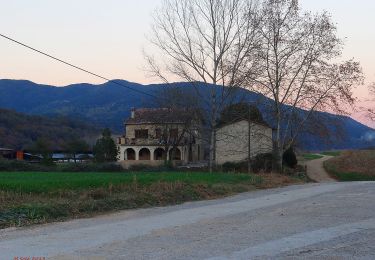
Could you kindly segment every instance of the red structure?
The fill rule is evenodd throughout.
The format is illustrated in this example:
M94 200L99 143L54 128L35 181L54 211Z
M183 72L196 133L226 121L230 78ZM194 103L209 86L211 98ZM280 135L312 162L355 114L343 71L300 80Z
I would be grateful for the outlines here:
M16 154L16 159L20 161L23 161L24 159L24 152L22 151L17 151Z

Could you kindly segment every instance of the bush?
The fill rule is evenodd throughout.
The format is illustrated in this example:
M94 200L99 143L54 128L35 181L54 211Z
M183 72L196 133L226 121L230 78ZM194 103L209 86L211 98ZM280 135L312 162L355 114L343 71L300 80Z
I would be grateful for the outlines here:
M263 154L258 154L253 160L252 164L252 168L255 173L257 173L261 171L267 172L271 172L272 171L273 155L272 153L265 153Z
M29 163L24 161L12 160L0 159L0 171L36 171L43 172L52 171L56 169L53 164L49 166L37 163Z
M273 155L271 153L267 153L263 154L259 154L254 157L251 162L252 172L254 173L258 173L262 171L267 172L271 172L272 170L272 165ZM222 171L227 172L247 172L248 170L248 164L247 159L246 161L238 162L227 162L222 165Z
M244 162L227 162L222 165L222 171L227 172L247 172L247 161L242 161Z
M138 171L145 172L165 172L172 171L176 169L173 165L172 163L168 162L169 163L158 166L152 166L145 164L141 164L133 165L129 167L129 171L133 171L138 172Z
M58 170L64 172L121 172L125 170L119 164L115 163L69 163L67 164L63 164L59 166Z
M297 165L298 163L296 155L294 151L293 147L291 147L285 151L283 155L283 164L289 167L294 169Z
M54 164L50 165L45 165L41 163L31 163L24 161L10 160L0 159L0 171L5 171L12 172L23 171L46 172L107 172L120 172L125 170L119 164L115 163L70 163L55 165Z

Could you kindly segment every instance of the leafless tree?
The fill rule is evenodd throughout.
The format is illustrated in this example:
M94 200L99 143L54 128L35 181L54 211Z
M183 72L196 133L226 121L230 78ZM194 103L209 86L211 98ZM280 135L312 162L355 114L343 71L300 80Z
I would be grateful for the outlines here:
M189 82L194 86L198 98L202 99L204 106L208 108L207 119L209 136L208 140L209 146L209 164L211 172L214 164L215 144L215 129L218 116L220 111L232 94L233 90L242 85L244 79L236 75L242 70L246 59L248 67L250 54L255 50L257 45L254 27L259 23L256 14L256 3L251 0L165 0L162 7L155 12L151 41L161 53L158 57L145 55L150 73L166 82L177 79ZM208 87L210 91L210 98L205 98L200 89Z
M372 105L367 109L368 115L369 118L373 121L375 121L375 83L372 83L369 87L369 91L371 99L370 100L370 101Z
M265 0L259 11L262 19L257 35L260 35L261 46L259 50L257 66L259 74L252 76L253 70L248 73L244 72L241 78L246 78L248 88L272 99L269 110L274 114L275 128L275 138L278 170L282 169L282 155L284 150L288 149L315 111L327 111L342 114L346 112L345 108L352 106L355 100L352 91L354 86L362 83L363 77L359 63L352 60L339 62L342 52L343 42L337 35L336 28L329 15L324 12L319 14L303 13L300 8L297 0ZM294 123L294 116L299 109L305 109L306 113L298 113L299 121ZM294 124L294 130L292 135L290 130ZM253 64L253 58L250 56L250 63Z
M158 139L160 144L162 145L166 153L171 150L171 157L168 159L172 162L175 155L175 152L180 145L189 146L189 147L201 138L202 126L202 118L199 107L199 101L192 95L184 91L180 88L171 84L156 93L156 97L153 101L155 102L155 106L159 107L161 113L154 115L158 118L154 118L158 123L159 129L158 136L153 136L154 139ZM164 154L164 159L166 165L168 163L167 154Z

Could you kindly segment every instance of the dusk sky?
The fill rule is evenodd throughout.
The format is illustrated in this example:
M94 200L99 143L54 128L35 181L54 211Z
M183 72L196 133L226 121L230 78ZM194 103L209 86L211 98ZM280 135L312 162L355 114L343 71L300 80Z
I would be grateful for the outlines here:
M156 79L146 78L144 68L143 49L153 52L146 39L150 27L151 19L150 15L156 7L160 5L163 0L78 0L51 1L47 0L9 0L2 2L0 13L0 32L4 34L99 74L108 78L119 79L142 83L154 83ZM314 11L328 10L332 15L333 19L337 24L339 35L345 39L346 44L344 54L345 59L354 58L360 61L366 76L366 82L375 81L375 31L373 27L375 23L375 0L301 0L303 9ZM26 79L39 83L62 86L74 83L86 82L93 83L103 83L103 81L37 54L1 38L0 43L0 78L17 79ZM366 98L367 94L366 86L361 86L356 91L356 95L361 99Z

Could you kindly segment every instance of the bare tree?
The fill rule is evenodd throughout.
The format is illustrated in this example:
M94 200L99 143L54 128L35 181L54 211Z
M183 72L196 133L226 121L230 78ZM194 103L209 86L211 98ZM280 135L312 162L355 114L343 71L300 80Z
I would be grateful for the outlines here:
M370 102L372 103L372 107L371 105L367 110L368 114L368 116L372 121L375 121L375 83L373 83L369 86L369 90L371 98Z
M159 109L161 113L155 113L156 118L154 118L158 123L159 128L157 132L157 136L153 136L154 139L158 139L160 144L163 146L166 152L171 151L171 155L168 161L173 161L175 154L175 152L180 145L185 145L189 146L193 145L201 138L202 126L202 119L199 107L200 107L199 102L195 97L182 89L170 83L168 86L162 89L156 94L156 98L154 100L155 104ZM164 159L166 165L168 163L167 154L164 154Z
M362 83L363 78L360 64L352 60L339 63L342 53L343 43L337 35L336 28L328 14L324 12L320 14L302 13L297 0L265 0L259 11L262 18L258 33L261 44L258 55L258 75L252 76L253 70L249 73L244 72L241 78L247 78L247 87L272 99L270 110L274 116L275 128L275 144L278 170L282 169L282 153L289 148L305 125L314 111L327 111L341 114L345 114L347 106L352 106L355 100L352 93L353 87ZM307 113L299 113L298 109L305 109ZM299 122L294 121L297 112L299 116ZM253 58L249 57L252 65ZM290 131L293 126L295 131Z
M165 0L162 7L155 13L153 31L151 41L160 51L160 57L146 56L150 73L166 82L171 78L190 82L195 88L197 97L203 100L204 106L208 108L207 118L209 136L208 140L209 146L209 164L211 172L214 164L215 144L215 131L217 119L221 109L232 95L233 90L242 84L243 78L236 76L245 64L245 59L248 63L251 54L257 45L254 27L259 23L256 14L256 6L252 0ZM200 89L209 87L210 93L209 98L205 98ZM156 62L161 60L161 64Z

